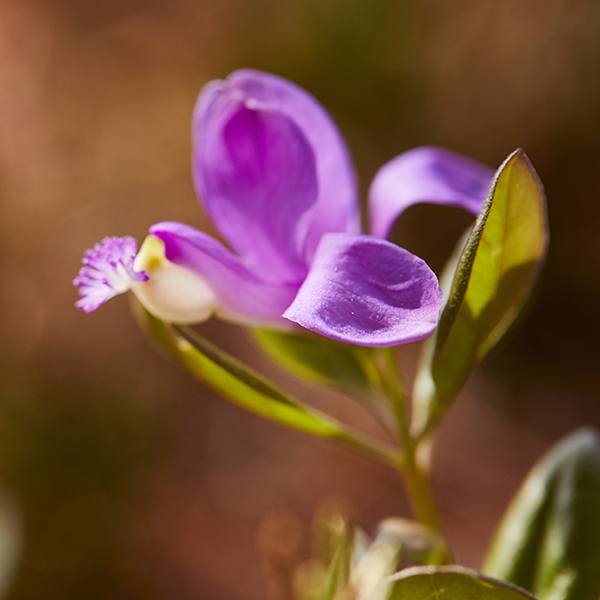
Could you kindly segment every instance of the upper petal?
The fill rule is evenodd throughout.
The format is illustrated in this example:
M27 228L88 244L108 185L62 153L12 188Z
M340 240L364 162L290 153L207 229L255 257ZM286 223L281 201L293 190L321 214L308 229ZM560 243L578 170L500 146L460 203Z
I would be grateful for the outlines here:
M306 272L304 245L308 213L317 199L317 181L314 154L304 135L294 122L284 114L249 103L243 98L232 95L220 95L215 98L209 109L198 114L194 158L194 173L198 191L211 218L220 231L251 267L261 268L265 276L273 280L301 280Z
M482 164L448 150L434 147L419 147L401 154L380 168L374 178L369 191L370 230L373 235L384 238L388 236L395 220L405 210L415 203L433 203L460 207L474 214L479 213L493 177L493 170Z
M435 275L424 261L402 248L384 240L362 235L330 234L324 236L317 250L311 270L292 304L284 313L285 317L314 332L336 340L362 346L392 346L419 340L431 335L437 324L442 301L442 294Z
M173 263L191 271L201 278L210 289L216 298L216 307L214 312L225 318L240 322L285 327L285 321L280 317L295 296L297 285L268 283L253 272L219 242L206 234L184 224L172 222L165 222L151 226L150 233L164 242L166 258Z
M284 113L298 125L305 135L313 149L316 157L319 192L318 200L309 232L309 251L313 253L323 234L329 232L339 232L358 233L360 229L360 216L356 175L349 151L335 123L316 98L295 84L281 77L249 69L243 69L232 73L227 81L238 90L256 100Z
M244 207L243 224L247 224L248 212L257 227L277 238L271 244L292 264L309 261L322 234L331 231L359 232L359 216L355 175L348 151L334 123L315 98L291 82L276 76L252 70L242 70L232 73L225 81L213 82L205 87L199 98L194 118L194 174L199 193L216 225L242 255L260 263L256 240L250 235L241 237L238 228L228 222ZM239 193L240 179L249 168L257 178L252 181L252 193ZM264 135L277 140L265 157L260 140ZM294 180L304 183L302 190L289 189ZM307 190L309 174L314 176L315 189ZM241 187L248 188L247 180Z

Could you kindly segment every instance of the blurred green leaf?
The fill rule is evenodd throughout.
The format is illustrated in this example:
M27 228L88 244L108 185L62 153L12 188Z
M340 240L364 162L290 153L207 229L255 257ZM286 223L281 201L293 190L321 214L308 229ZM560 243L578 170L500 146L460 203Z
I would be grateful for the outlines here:
M448 567L416 567L403 570L393 577L394 581L388 600L521 600L534 598L530 594L510 584L491 579L465 568L454 566Z
M397 517L383 520L379 526L375 540L380 543L386 542L396 544L400 552L399 558L409 564L434 565L442 564L446 557L447 548L446 543L441 535L420 522Z
M333 515L328 524L326 556L324 558L325 569L320 598L324 600L334 600L347 586L350 573L353 548L353 534L345 518L341 515Z
M350 597L356 600L387 600L393 584L391 577L403 564L439 564L446 555L446 543L440 536L421 523L401 518L390 518L381 522L374 540L360 553L355 551L356 560L351 573L349 590Z
M315 527L315 557L299 566L294 576L294 599L299 600L334 600L347 588L354 548L354 537L344 513L337 511L331 512L327 511L317 515Z
M316 547L315 558L302 565L295 574L294 596L295 600L388 600L394 582L392 576L404 564L436 564L446 556L446 543L439 535L420 523L400 518L390 518L381 522L372 541L360 528L352 531L347 520L341 512L334 512L318 519L316 531Z
M262 329L254 329L252 333L255 341L259 346L273 361L301 378L331 387L366 392L370 387L369 378L365 371L360 355L365 349L353 347L349 345L329 340L321 336L299 332L287 332Z
M532 591L543 600L597 600L600 596L600 439L593 430L582 429L564 439L543 459L532 470L508 510L497 533L484 566L484 572L513 582Z
M473 368L494 346L516 318L530 294L546 254L548 239L545 198L541 184L533 167L524 153L519 149L509 156L497 172L488 197L458 259L451 260L448 267L453 273L452 282L436 335L426 343L415 383L413 429L417 436L422 436L442 415L457 395ZM442 282L450 276L446 272L442 277Z
M324 515L317 520L315 557L298 568L294 580L294 599L299 600L389 600L395 585L394 574L404 565L436 565L445 558L447 549L444 538L421 523L399 518L386 519L379 524L375 538L371 539L360 529L352 530L345 517L340 511Z
M350 598L354 600L387 600L391 585L390 576L397 570L402 546L402 542L398 538L387 537L385 538L376 538L360 558L358 562L353 568L349 584L345 590L347 595L341 598Z
M8 593L17 568L20 556L22 543L22 526L21 517L13 501L8 498L4 493L0 493L0 598L4 598Z
M223 351L187 327L173 326L167 324L148 313L138 302L134 300L134 314L139 324L149 337L169 356L174 359L193 375L233 403L264 418L313 435L339 441L358 449L385 463L397 465L398 457L394 450L380 445L375 441L366 439L330 417L307 406L280 390L273 384L241 362Z
M446 549L443 541L426 527L418 523L403 519L387 519L381 523L373 541L361 530L352 531L346 518L341 513L334 513L318 523L316 558L302 566L295 575L296 600L387 600L392 583L390 578L404 560L412 561L428 557L436 558L439 548Z

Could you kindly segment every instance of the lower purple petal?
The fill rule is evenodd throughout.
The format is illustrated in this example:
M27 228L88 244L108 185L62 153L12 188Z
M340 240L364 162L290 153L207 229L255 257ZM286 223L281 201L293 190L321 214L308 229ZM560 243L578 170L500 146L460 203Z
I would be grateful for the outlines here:
M295 299L283 316L318 334L347 343L364 346L392 346L420 340L431 334L437 325L442 301L442 295L436 276L424 261L402 248L389 242L368 236L345 234L327 234L321 240L310 270Z
M414 204L421 203L429 203L460 207L474 214L479 213L493 177L493 170L482 164L448 150L434 147L419 147L401 154L380 168L374 178L369 191L370 231L374 236L387 238L394 222L401 213Z
M162 222L151 227L150 233L164 241L166 258L176 264L192 270L204 279L214 292L219 302L219 313L224 317L244 322L285 326L285 322L281 315L294 298L298 285L276 284L264 281L219 242L205 233L183 224L174 222Z

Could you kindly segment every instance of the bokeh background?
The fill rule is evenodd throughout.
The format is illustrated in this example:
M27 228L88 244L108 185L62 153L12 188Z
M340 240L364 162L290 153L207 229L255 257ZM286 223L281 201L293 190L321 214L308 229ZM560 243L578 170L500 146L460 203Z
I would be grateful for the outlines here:
M435 487L458 561L476 567L505 504L536 457L564 433L584 423L600 426L599 378L600 298L600 3L590 0L473 0L437 1L279 0L0 0L0 554L16 556L4 596L11 600L100 598L259 600L270 594L274 562L283 570L307 552L311 515L325 498L342 498L356 523L369 530L383 517L409 513L396 475L346 451L259 420L224 403L156 354L137 329L125 300L112 302L91 318L74 311L71 283L83 250L107 234L133 234L141 239L150 223L172 218L210 229L196 201L190 178L189 117L200 85L243 65L277 72L307 87L331 110L348 141L359 170L363 193L377 167L399 152L422 143L447 146L495 166L517 145L525 148L547 186L552 234L551 253L535 302L519 327L472 378L442 428L434 473ZM456 210L422 207L412 209L396 230L397 239L438 267L468 220ZM215 342L243 356L314 403L363 428L372 428L363 413L345 399L303 387L268 364L239 329L212 322L202 328ZM414 362L414 347L402 351L408 370Z

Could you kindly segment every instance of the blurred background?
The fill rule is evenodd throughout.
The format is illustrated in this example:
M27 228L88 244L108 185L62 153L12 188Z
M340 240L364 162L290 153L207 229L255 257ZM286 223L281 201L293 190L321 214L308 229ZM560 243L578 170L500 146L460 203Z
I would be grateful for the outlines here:
M557 437L583 423L599 426L600 250L600 3L593 0L481 1L254 0L102 0L0 0L0 356L0 554L12 577L0 581L0 595L11 600L96 598L258 600L270 593L269 564L285 566L306 555L312 514L325 498L343 498L355 523L370 531L382 517L409 514L401 486L394 473L333 446L258 420L220 401L154 352L131 319L127 300L114 301L90 318L75 311L72 283L83 250L108 234L144 236L149 224L171 218L210 229L196 201L190 178L189 121L199 87L242 65L272 71L294 80L314 93L333 114L348 141L359 171L363 195L377 167L404 149L423 144L445 145L496 167L517 145L525 148L544 181L548 195L552 236L551 253L535 302L519 327L474 375L441 429L433 482L458 561L476 568L502 509L533 462ZM399 241L438 267L469 219L454 209L412 208L394 233ZM241 330L213 322L201 328L210 338L268 372L308 400L367 430L365 415L345 399L303 387L268 364ZM412 369L416 347L402 350L406 369Z

